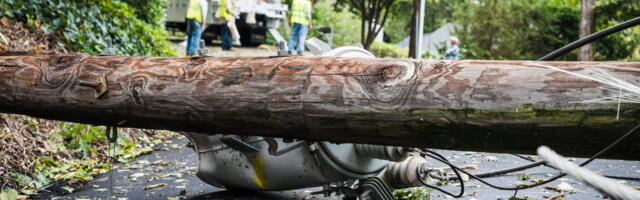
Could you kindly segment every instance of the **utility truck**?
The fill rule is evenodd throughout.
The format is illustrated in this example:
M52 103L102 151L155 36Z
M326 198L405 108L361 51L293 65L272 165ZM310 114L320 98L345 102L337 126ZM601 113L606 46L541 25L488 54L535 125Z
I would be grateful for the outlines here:
M276 30L280 25L284 23L288 6L282 3L281 0L233 0L235 6L236 20L236 24L241 37L241 43L244 45L258 45L265 42L267 31L278 41L283 41L282 37ZM189 5L189 0L170 0L167 5L165 23L167 28L176 28L180 30L186 30L185 16ZM215 18L217 12L220 5L220 0L210 0L204 32L202 36L205 42L209 43L220 35L220 29L223 22L219 19Z

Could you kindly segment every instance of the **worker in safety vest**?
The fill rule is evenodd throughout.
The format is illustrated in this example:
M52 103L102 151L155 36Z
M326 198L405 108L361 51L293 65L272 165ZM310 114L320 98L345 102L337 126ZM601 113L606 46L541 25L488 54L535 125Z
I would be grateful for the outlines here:
M292 31L288 46L288 51L293 51L297 42L297 47L296 49L298 53L297 55L301 55L305 48L304 43L308 32L312 27L311 3L310 0L293 0L291 10L291 18L289 22L289 25L293 24Z
M185 17L186 19L186 35L188 36L187 41L187 56L195 55L196 51L199 47L199 42L201 35L205 28L206 24L206 20L208 4L208 0L189 0L189 6Z
M221 29L220 37L222 45L222 50L235 50L231 48L233 44L233 39L239 40L239 34L235 25L235 21L234 8L233 0L221 0L218 8L218 12L216 13L216 17L220 19L225 24L222 24Z

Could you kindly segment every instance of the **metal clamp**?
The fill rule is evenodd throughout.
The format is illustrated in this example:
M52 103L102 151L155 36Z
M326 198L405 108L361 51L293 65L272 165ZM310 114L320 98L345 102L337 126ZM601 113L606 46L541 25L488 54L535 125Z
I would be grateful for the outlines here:
M115 48L112 47L112 39L110 38L108 38L106 39L107 47L98 55L103 56L110 56L115 55Z
M205 41L204 40L200 40L199 43L199 49L198 47L197 52L198 56L207 56L209 52L208 51L208 50L205 45Z
M94 98L97 99L103 96L108 90L106 79L104 74L101 74L92 82L80 80L78 84L78 85L86 87L89 87L94 89Z
M278 44L278 49L277 56L291 56L291 52L286 48L288 48L287 45L286 41L280 41Z
M268 137L263 137L266 142L267 142L268 146L268 153L271 155L275 156L279 156L309 144L307 141L301 141L288 147L281 149L279 149L279 147L278 143L275 139Z
M261 150L249 144L234 136L235 135L224 134L219 138L221 142L229 146L234 149L244 153L246 154L251 153L256 153L260 151Z
M118 135L118 131L116 126L107 126L106 129L106 136L109 142L111 143L115 143L117 140Z

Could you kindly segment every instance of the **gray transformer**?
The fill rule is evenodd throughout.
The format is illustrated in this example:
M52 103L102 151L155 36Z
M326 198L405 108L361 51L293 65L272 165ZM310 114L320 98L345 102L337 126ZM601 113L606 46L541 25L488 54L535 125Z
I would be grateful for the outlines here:
M194 144L200 160L196 175L202 180L212 185L228 188L259 190L285 190L317 186L344 181L378 176L390 161L359 155L354 144L334 144L326 142L317 142L302 145L280 155L271 155L268 150L269 146L266 140L262 137L239 137L235 138L257 149L257 151L248 151L238 150L244 148L226 144L221 141L221 135L211 136L202 134L188 133L189 137ZM307 142L301 141L286 143L281 139L274 139L277 143L279 148L286 149L297 144Z

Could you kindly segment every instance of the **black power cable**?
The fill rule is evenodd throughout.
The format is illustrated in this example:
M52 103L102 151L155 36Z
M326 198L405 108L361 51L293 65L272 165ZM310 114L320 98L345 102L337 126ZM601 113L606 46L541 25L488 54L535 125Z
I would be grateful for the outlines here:
M424 182L423 177L417 177L418 181L425 186L430 188L435 189L441 192L456 198L462 197L464 194L464 181L460 181L460 190L459 194L455 195L438 187L427 184L429 183ZM454 168L458 168L452 164L444 157L438 154L437 156L438 156L442 159L447 162L446 164L450 166L453 170L458 180L462 180L462 178L457 169ZM421 168L417 168L417 173L415 173L419 175L423 174L421 170ZM430 172L430 171L425 172L426 176L429 176Z
M525 165L509 168L486 172L474 174L476 176L482 178L497 176L513 172L520 171L532 168L543 165L547 164L546 163L545 161L535 161L533 162ZM453 177L442 177L434 176L432 175L431 177L441 180L460 180Z
M550 61L586 44L590 43L601 38L623 30L640 24L640 16L632 19L610 27L606 29L597 32L575 41L542 57L537 61Z
M449 165L453 169L458 170L463 173L493 188L503 190L518 190L530 188L540 186L556 180L566 175L565 173L561 173L556 176L544 181L529 185L521 185L514 187L505 187L494 185L488 182L482 178L477 176L462 169L456 166L451 163L441 155L433 151L424 148L424 152L420 152L422 155L430 157L443 163ZM591 162L598 157L619 143L630 135L635 132L640 128L640 123L633 128L629 131L595 154L587 160L581 163L580 166L584 166Z

